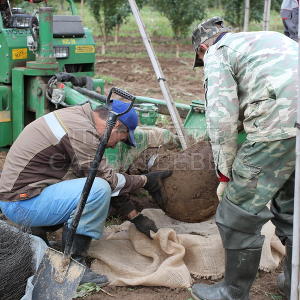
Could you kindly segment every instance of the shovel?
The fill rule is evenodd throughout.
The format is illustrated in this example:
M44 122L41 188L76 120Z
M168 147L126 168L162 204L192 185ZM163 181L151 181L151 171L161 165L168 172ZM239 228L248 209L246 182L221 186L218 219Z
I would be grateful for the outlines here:
M33 283L34 287L32 297L33 300L71 300L74 296L81 279L85 271L85 266L76 261L71 258L71 253L72 245L75 233L92 186L99 166L112 130L116 123L118 117L128 112L132 107L136 97L118 88L112 88L110 91L106 101L107 107L111 102L111 96L114 93L131 102L127 110L121 113L116 113L110 110L106 125L105 132L101 137L99 145L97 149L95 157L92 163L73 219L70 228L66 241L64 253L48 248L43 258L35 275Z

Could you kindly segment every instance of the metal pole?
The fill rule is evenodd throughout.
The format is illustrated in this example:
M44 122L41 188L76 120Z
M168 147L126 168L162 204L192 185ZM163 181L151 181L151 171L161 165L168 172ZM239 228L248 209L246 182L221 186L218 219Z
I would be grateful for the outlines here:
M27 61L26 64L27 68L33 69L50 70L58 70L58 63L54 55L53 44L53 7L39 7L39 27L38 44L38 48L35 61Z
M67 0L67 1L69 4L71 9L72 15L78 15L77 9L75 4L73 0Z
M38 55L39 59L43 59L46 63L49 59L51 63L56 61L54 57L53 42L53 8L51 7L41 7L39 10L39 48Z
M244 20L244 24L243 31L246 32L248 31L249 25L249 18L250 4L250 0L245 0L245 7Z
M268 31L269 29L270 16L271 4L271 0L265 0L264 4L264 8L263 23L263 29L264 31Z
M80 7L80 14L83 19L84 13L84 0L81 0Z
M168 86L167 81L162 71L158 60L156 56L149 37L146 32L145 26L142 20L137 6L135 0L128 0L132 11L135 18L142 37L145 46L149 56L160 86L163 96L166 101L167 105L169 111L183 150L187 149L187 139L183 128L183 124L180 117L173 100Z
M296 137L296 150L295 183L294 210L293 227L293 240L292 263L291 291L291 300L299 300L299 258L300 252L299 254L300 242L300 224L299 220L300 216L300 181L299 183L300 177L300 129L296 127L297 128ZM298 42L299 46L298 51L298 83L297 90L298 94L297 111L297 123L300 124L300 93L299 89L300 83L300 15L299 13L298 26ZM299 10L300 13L300 7Z

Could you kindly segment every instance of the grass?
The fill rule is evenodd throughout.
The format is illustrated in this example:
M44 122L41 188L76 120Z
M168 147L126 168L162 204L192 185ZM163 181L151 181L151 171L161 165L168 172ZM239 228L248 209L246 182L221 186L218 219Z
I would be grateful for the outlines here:
M167 43L170 47L170 51L166 52L157 52L156 55L163 58L174 58L175 56L174 46L176 42L172 37L173 35L170 23L167 18L149 6L145 6L141 11L141 15L146 27L148 33L150 37L162 37L169 38L168 40L156 41L158 40L152 41L154 48L158 44ZM133 16L132 15L128 17L127 22L122 25L120 29L120 36L123 37L140 38L140 34ZM78 10L82 16L84 25L92 30L95 36L100 36L99 26L98 26L87 5L85 5L81 13L78 5ZM107 57L142 58L146 58L148 56L145 50L138 52L133 52L125 53L121 51L109 51L104 55ZM272 11L270 21L270 30L274 31L283 32L283 27L279 12L275 11ZM211 8L207 10L207 18L208 18L218 15L224 17L224 12L220 9L213 9ZM263 27L263 23L250 22L249 27L249 31L260 31ZM107 45L112 46L124 47L128 46L131 42L124 42L124 40L120 43L116 44L110 39ZM194 54L191 52L185 52L181 51L180 57L185 58L193 58ZM190 45L190 38L188 37L179 42L182 44ZM202 20L197 20L190 26L190 31ZM97 40L97 46L101 46L101 41ZM138 39L136 42L140 42Z
M172 31L169 20L158 12L151 8L146 6L141 11L141 17L144 22L148 32L150 36L155 36L172 37ZM121 27L120 36L140 36L134 17L130 15L127 22Z
M270 22L270 30L273 31L277 31L283 33L283 25L279 12L271 11ZM251 30L249 31L258 31L263 30L262 27L263 29L262 23L250 23L249 29Z
M141 11L141 15L144 23L146 24L147 31L150 36L163 37L172 37L173 35L169 20L164 16L149 6L145 6ZM129 16L127 22L121 26L120 31L120 37L139 37L140 35L135 20L133 16ZM94 18L90 12L86 4L83 11L83 21L86 26L92 29L95 35L99 36L100 34L99 29L96 22ZM275 11L271 11L270 26L270 30L275 31L283 32L283 27L279 12ZM207 10L207 18L215 16L224 16L224 12L220 9L215 9L211 8ZM249 26L249 31L257 31L262 30L263 26L262 22L258 23L252 21ZM199 22L203 20L196 20L191 26L190 32ZM191 41L184 41L189 43Z
M270 20L270 26L269 31L274 31L283 32L283 26L279 11L271 11ZM220 9L215 9L211 8L207 10L207 18L210 18L214 16L220 16L224 18L224 13L225 12ZM251 21L249 25L249 31L259 31L263 30L263 22L257 22ZM198 23L196 22L195 21L191 27L194 28Z
M265 295L272 300L282 300L284 299L283 296L282 296L278 294L271 293L265 292Z
M109 217L106 219L105 226L105 227L109 227L113 225L120 225L124 222L120 219L122 218L116 217Z
M93 77L96 79L101 79L105 80L105 82L109 84L113 84L114 81L118 80L118 78L112 76L102 75L97 74Z
M140 12L144 23L150 36L163 37L172 37L173 33L168 19L160 13L149 6L145 6ZM77 3L78 12L82 17L84 25L93 31L94 35L98 36L100 35L99 26L90 11L86 2L81 12L80 3ZM133 15L131 15L121 27L120 32L120 37L139 37L140 35ZM270 30L275 31L283 32L283 27L279 12L275 11L271 11L270 26ZM69 5L64 1L64 9L63 11L59 2L54 0L48 0L48 5L54 7L55 14L70 14ZM209 8L206 12L208 18L215 16L220 16L224 17L224 12L220 9ZM249 26L249 31L255 31L262 30L262 22L259 23L251 22ZM31 11L42 5L34 5L26 3L21 3L20 6L24 7L26 10ZM194 27L203 20L197 20L191 26L190 33ZM189 38L187 43L190 43Z

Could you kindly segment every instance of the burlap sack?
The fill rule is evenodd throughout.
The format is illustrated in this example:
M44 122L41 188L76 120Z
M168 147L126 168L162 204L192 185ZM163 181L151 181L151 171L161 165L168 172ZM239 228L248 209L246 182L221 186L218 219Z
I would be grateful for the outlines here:
M213 219L203 222L194 224L181 222L170 218L158 209L147 209L142 212L152 218L160 229L151 240L136 230L133 224L126 222L119 226L113 226L107 229L103 240L93 242L89 252L90 256L97 258L92 265L92 269L99 273L106 274L110 280L112 285L122 286L126 285L163 286L172 288L179 287L189 287L192 282L191 274L196 277L216 279L222 277L224 270L224 252L219 234ZM260 269L266 271L272 271L277 267L284 254L284 248L274 233L274 226L268 222L263 228L263 233L266 237L261 258Z
M128 170L129 174L143 174L149 171L158 171L171 170L173 171L171 176L163 180L161 191L163 195L159 204L158 202L159 207L165 211L168 216L183 222L190 222L192 223L205 221L214 215L219 202L216 194L216 190L219 183L216 175L212 152L210 143L206 141L199 141L182 152L174 149L169 150L166 145L156 148L149 148L142 152L132 164Z

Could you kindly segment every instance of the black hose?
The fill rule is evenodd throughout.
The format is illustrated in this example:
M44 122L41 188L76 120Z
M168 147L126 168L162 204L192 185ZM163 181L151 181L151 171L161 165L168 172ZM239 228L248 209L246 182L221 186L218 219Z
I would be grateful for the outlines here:
M104 103L106 103L107 97L100 94L94 91L92 91L88 89L74 86L73 89L84 95L89 97L90 98L98 100Z

